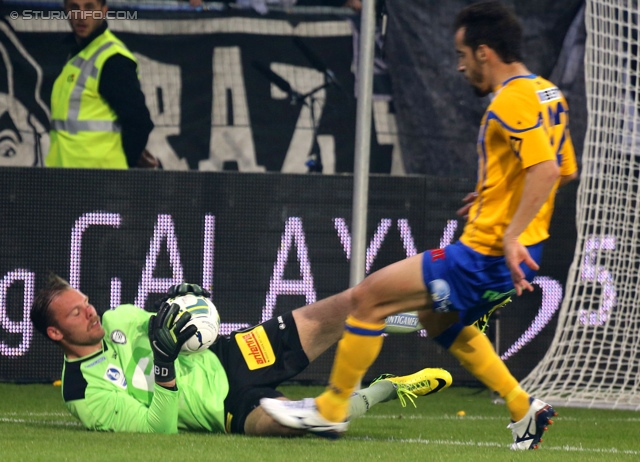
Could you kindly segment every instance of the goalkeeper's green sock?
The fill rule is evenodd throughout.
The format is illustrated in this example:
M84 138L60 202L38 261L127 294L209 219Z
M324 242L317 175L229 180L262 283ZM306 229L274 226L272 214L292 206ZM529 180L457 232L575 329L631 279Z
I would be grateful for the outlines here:
M382 380L373 384L367 388L355 391L349 400L348 412L351 419L359 417L365 414L373 405L383 402L388 401L397 397L397 393L396 388L393 383L387 380Z

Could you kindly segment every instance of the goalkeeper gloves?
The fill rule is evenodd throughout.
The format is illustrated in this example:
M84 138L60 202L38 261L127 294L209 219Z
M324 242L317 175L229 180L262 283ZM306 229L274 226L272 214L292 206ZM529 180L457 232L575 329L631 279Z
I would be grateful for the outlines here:
M203 296L209 299L211 295L209 291L196 284L185 283L181 283L170 287L166 295L170 298L174 298L180 296L191 294L197 296Z
M193 325L184 328L191 318L191 314L185 311L176 323L175 321L180 308L178 304L170 304L165 302L160 308L156 315L151 316L149 323L148 333L154 358L154 371L156 382L169 382L175 379L175 369L174 362L177 358L183 344L197 331L197 327Z
M196 284L184 283L171 286L165 295L161 298L156 301L154 305L153 312L157 312L160 308L167 300L181 296L185 295L190 294L197 296L203 296L207 298L211 298L211 293L207 290Z

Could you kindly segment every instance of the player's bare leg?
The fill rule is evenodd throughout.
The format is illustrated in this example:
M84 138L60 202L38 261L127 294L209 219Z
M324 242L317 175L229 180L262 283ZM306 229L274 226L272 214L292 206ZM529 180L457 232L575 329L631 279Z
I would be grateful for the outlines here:
M338 347L327 389L314 401L318 412L322 418L335 423L344 422L348 415L348 400L366 372L377 357L382 346L386 317L393 314L424 309L431 303L430 297L422 280L422 255L417 255L388 266L369 276L354 288L352 296L354 308L347 318Z
M305 314L307 327L315 325L309 318L321 323L325 316L336 317L331 325L331 341L342 333L327 390L315 400L304 400L284 407L275 400L262 399L261 404L269 414L285 425L297 427L302 421L310 431L329 437L345 431L348 425L346 419L349 414L349 400L365 373L377 357L382 345L385 320L389 315L410 311L423 310L431 306L431 299L422 278L422 254L401 261L384 268L371 275L353 289L340 295L325 307L334 310L334 314L328 314L318 305L305 313L301 309L298 314ZM318 332L316 328L306 331L305 341L312 341ZM324 344L318 353L324 351L331 344ZM344 321L344 330L340 326ZM306 418L300 419L300 414Z
M382 323L387 316L404 312L422 310L431 306L431 299L422 278L422 253L400 261L383 268L370 275L353 289L354 308L351 315L360 321L368 323Z
M305 434L305 430L294 429L289 427L286 427L278 423L264 411L265 410L259 406L250 412L245 421L244 428L245 435L260 436L300 436ZM285 398L277 398L280 399L287 399Z
M368 387L354 392L349 399L349 413L350 420L362 416L377 404L395 399L399 399L403 408L409 402L416 406L414 399L419 396L423 396L438 392L450 386L452 381L451 375L443 369L435 368L427 368L403 377L390 374L384 374L377 379ZM273 409L273 403L290 403L300 408L310 407L315 408L314 398L307 398L300 401L288 401L285 397L261 400L261 405L250 413L245 422L245 433L249 435L272 436L298 436L309 431L327 437L335 437L342 431L346 430L346 424L337 424L329 422L327 426L319 426L317 421L310 423L304 419L296 419L285 424L285 427L268 415L269 409ZM343 429L335 429L341 425ZM262 408L266 404L267 408Z
M301 344L310 362L314 360L339 340L344 330L345 320L353 308L352 289L348 289L340 293L293 311L293 314Z

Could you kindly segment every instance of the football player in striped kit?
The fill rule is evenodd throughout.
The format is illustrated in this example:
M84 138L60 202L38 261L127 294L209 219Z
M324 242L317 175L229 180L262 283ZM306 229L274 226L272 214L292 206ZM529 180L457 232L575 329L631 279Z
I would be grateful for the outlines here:
M576 177L577 165L568 126L568 107L564 96L554 84L530 72L522 62L522 28L513 12L496 1L472 3L459 12L454 24L458 68L478 96L494 95L482 119L477 141L478 173L476 190L464 199L466 204L458 213L468 219L460 240L442 249L427 251L388 266L368 276L353 289L353 310L347 319L343 336L339 343L326 391L305 406L298 403L262 399L266 411L284 425L318 426L324 435L333 423L336 434L345 431L348 423L348 400L356 385L377 357L382 346L386 317L399 313L418 311L419 322L427 331L428 335L459 360L462 365L480 381L504 398L511 416L512 450L535 449L555 411L550 405L532 397L524 391L495 351L489 340L473 324L497 305L514 295L533 290L531 283L541 260L543 243L547 238L557 188Z

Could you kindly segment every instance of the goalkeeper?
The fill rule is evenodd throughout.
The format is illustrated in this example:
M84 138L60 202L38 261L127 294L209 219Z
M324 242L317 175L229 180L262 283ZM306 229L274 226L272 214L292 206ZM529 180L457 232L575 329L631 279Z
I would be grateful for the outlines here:
M196 285L182 284L172 287L153 315L132 305L122 305L105 313L101 319L87 297L56 275L52 275L46 286L38 292L30 315L35 328L60 346L65 354L62 378L62 395L68 410L89 429L106 431L176 433L180 430L222 432L266 436L304 435L305 429L292 429L278 424L260 406L260 398L284 398L276 388L279 384L296 376L340 338L347 315L349 291L273 318L257 326L219 338L209 350L190 355L179 354L183 343L194 334L195 326L185 327L191 316L188 312L175 321L179 305L167 303L167 299L190 293L208 297L209 293ZM351 400L350 414L354 417L364 414L371 405L399 397L404 406L405 400L439 391L451 384L451 374L441 369L425 369L405 377L385 376L366 389L355 392ZM249 349L249 339L260 346L258 354L242 354ZM325 436L333 436L332 428Z

